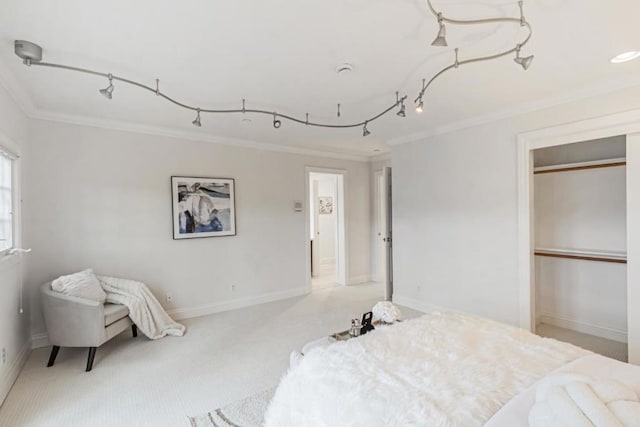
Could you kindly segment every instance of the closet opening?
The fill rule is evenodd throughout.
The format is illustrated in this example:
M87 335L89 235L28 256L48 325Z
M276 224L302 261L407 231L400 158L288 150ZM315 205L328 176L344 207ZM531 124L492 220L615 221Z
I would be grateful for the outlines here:
M532 216L533 275L535 318L535 331L540 335L568 342L612 358L627 361L627 238L626 135L617 136L553 146L532 150L533 171L532 186Z

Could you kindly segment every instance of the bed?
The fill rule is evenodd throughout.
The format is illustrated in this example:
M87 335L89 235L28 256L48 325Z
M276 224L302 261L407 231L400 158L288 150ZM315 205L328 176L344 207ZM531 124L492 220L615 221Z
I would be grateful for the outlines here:
M378 329L362 337L317 348L310 352L282 378L265 416L265 427L306 426L312 427L375 426L529 426L528 419L532 406L536 404L536 384L557 373L576 372L606 379L615 378L640 393L640 368L599 356L572 345L537 336L524 330L486 319L461 314L435 312L421 317Z

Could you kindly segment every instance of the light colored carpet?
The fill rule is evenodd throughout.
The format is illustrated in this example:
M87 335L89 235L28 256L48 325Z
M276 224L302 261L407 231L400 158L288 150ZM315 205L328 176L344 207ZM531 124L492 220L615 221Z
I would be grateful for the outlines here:
M275 388L272 388L245 399L233 403L227 406L197 417L189 417L192 427L262 427L267 408L275 392Z
M536 328L536 333L541 336L555 339L573 344L602 355L625 362L628 362L628 344L622 343L591 335L586 334L571 330L547 324L539 324Z
M14 427L31 426L189 426L188 416L203 414L275 386L288 367L290 350L300 348L307 342L336 331L347 329L351 318L369 310L383 295L382 284L367 284L355 286L331 288L300 297L239 310L186 320L187 334L182 338L169 337L153 342L141 336L135 339L125 332L98 349L93 372L85 373L86 349L61 349L54 367L45 368L50 348L37 349L32 352L23 371L0 410L0 426ZM406 309L404 313L409 316L416 312Z

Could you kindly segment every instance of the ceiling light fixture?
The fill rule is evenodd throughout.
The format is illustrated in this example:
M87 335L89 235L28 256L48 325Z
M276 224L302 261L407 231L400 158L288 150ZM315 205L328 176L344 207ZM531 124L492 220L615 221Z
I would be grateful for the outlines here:
M365 122L363 126L363 137L369 136L372 133L368 130L367 126L368 122Z
M277 115L275 112L273 115L273 127L277 129L278 129L281 127L282 123L281 121L277 119Z
M615 64L627 62L635 59L640 58L640 51L628 51L615 56L615 57L610 60L610 62Z
M397 103L400 107L399 111L395 114L400 117L406 117L406 110L405 103L404 99L402 100L399 99L399 92L396 92L396 97Z
M516 49L516 56L514 59L515 62L523 67L524 70L527 70L530 66L535 56L531 55L526 57L521 57L520 55L521 47L519 44Z
M99 91L100 95L101 94L108 99L112 99L112 95L114 88L113 84L112 82L113 78L112 74L108 74L109 84L107 88L101 89Z
M201 118L200 113L201 112L200 108L197 108L197 114L196 118L192 121L192 124L197 127L201 127L202 126L201 122Z
M532 36L532 28L524 16L524 9L522 0L518 2L519 10L519 18L503 17L466 20L448 18L441 13L435 10L430 0L427 0L427 4L431 12L438 17L439 22L460 25L467 25L503 23L517 24L526 29L528 33L524 39L513 48L493 54L479 57L474 57L460 61L458 59L458 53L456 48L456 56L455 60L452 64L445 67L432 76L429 81L425 84L423 79L422 89L414 100L417 103L416 112L423 112L423 98L426 91L436 79L451 70L467 64L488 61L500 58L512 54L516 52L518 61L526 71L533 59L533 56L522 58L519 57L519 50L529 42ZM434 44L438 39L437 37Z
M437 16L439 26L439 30L437 35L433 42L430 44L433 46L443 47L447 47L448 45L446 39L446 28L444 24L443 19L442 13L438 13Z
M343 124L324 122L310 121L308 112L304 120L294 116L257 108L246 108L245 99L242 100L242 108L220 109L201 109L179 101L160 91L158 78L154 88L143 83L108 73L62 64L42 62L42 48L34 43L22 40L16 40L14 46L16 55L22 59L25 65L30 66L34 65L67 70L109 78L109 86L99 92L110 100L114 89L113 81L116 80L148 91L180 107L197 112L196 119L191 123L195 126L201 127L200 113L219 114L225 114L248 113L270 115L274 116L274 127L279 128L283 119L308 126L337 129L343 129L363 127L363 137L370 134L367 128L368 123L375 121L388 114L396 108L400 107L396 114L401 117L405 117L405 105L406 95L398 99L398 94L395 102L376 114L357 122ZM503 17L468 20L450 19L434 9L431 0L427 0L428 9L437 17L439 28L438 35L432 44L436 46L447 46L445 24L462 25L505 23L516 23L527 29L528 33L525 38L510 49L490 55L469 58L462 61L458 61L457 50L455 62L445 67L432 76L428 81L423 80L423 85L415 100L417 112L422 112L424 108L424 96L426 91L435 80L448 71L467 64L492 60L515 53L515 60L526 70L533 60L533 56L521 58L519 54L520 49L528 43L532 36L532 30L530 24L525 20L523 10L523 2L519 0L520 14L519 18ZM343 64L336 69L341 74L350 71L353 67L349 64Z

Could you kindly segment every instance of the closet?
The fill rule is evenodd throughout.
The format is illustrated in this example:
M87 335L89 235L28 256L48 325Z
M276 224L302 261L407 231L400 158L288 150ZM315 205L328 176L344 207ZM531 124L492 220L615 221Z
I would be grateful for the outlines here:
M575 337L575 344L584 346L593 337L605 338L600 343L610 348L616 347L613 342L627 343L626 206L626 136L619 136L604 139L581 142L534 150L534 230L536 293L536 319L539 330L546 330L548 335L559 334L558 338L568 341ZM626 346L620 344L619 354L626 353ZM567 329L578 334L566 333Z

